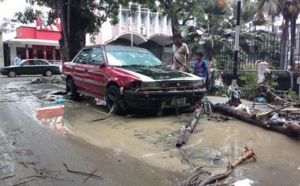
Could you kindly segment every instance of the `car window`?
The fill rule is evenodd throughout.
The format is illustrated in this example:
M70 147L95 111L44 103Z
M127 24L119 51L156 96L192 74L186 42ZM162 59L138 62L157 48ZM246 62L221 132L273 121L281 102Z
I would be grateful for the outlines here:
M91 48L87 48L89 49L83 49L77 56L74 60L75 63L78 63L87 64L90 51L91 51Z
M22 63L23 66L27 66L31 65L31 61L29 60L27 60Z
M136 51L116 51L112 50L107 52L108 64L111 66L126 66L134 65L153 66L160 65L163 63L151 53L150 52Z
M104 60L103 56L103 52L102 48L98 47L94 48L93 47L90 57L90 59L93 64L103 64Z
M37 60L37 65L49 65L49 63L45 62L47 61L41 60Z

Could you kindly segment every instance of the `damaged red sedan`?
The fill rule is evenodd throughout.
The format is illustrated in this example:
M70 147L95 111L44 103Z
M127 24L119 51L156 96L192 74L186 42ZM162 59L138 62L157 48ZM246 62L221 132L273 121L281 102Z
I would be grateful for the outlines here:
M168 68L156 57L149 51L143 48L111 45L94 45L83 48L75 57L71 62L65 62L63 65L63 71L62 78L66 83L66 87L67 97L72 100L77 100L80 94L88 95L103 101L107 108L117 114L121 114L130 109L160 110L168 108L179 108L191 106L195 102L200 100L204 95L206 91L203 79L195 75L179 71L172 70Z

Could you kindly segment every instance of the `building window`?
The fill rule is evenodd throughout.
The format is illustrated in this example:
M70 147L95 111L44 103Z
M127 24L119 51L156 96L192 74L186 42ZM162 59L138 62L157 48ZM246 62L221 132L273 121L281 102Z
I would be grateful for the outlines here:
M132 14L132 24L136 24L137 20L137 15L136 14Z
M143 14L141 14L141 24L145 25L146 21L146 16Z
M152 15L150 15L150 25L153 25L154 19Z
M127 19L128 17L126 12L122 12L121 16L122 14L121 21L122 19L122 23L127 23Z
M158 17L158 25L162 25L162 18L160 14Z
M168 15L167 20L167 26L171 26L171 19Z

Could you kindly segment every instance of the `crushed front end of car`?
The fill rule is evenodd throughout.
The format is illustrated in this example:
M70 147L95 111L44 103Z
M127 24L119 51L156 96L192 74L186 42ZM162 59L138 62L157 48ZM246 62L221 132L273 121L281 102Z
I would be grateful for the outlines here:
M200 101L206 93L206 89L202 78L195 80L180 80L158 81L149 82L135 81L131 82L131 86L123 89L123 95L126 101L126 105L129 107L141 109L155 109L176 108L180 108L192 106L196 102Z

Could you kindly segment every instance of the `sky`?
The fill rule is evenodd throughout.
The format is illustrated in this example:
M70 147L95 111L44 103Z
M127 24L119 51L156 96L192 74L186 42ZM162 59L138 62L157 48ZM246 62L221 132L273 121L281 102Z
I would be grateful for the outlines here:
M0 1L0 18L10 18L14 17L15 13L20 11L24 11L27 4L26 5L26 0L5 0L1 3Z

